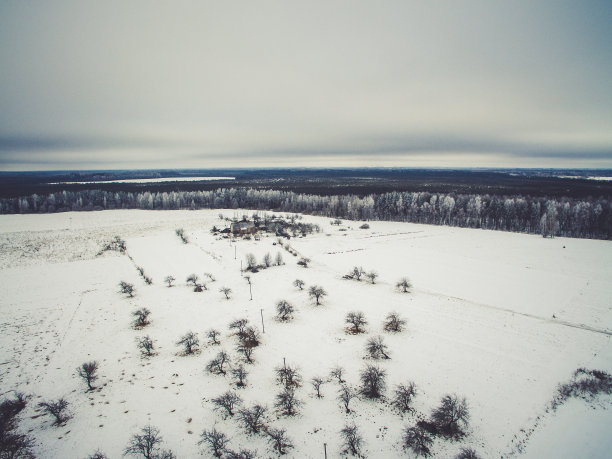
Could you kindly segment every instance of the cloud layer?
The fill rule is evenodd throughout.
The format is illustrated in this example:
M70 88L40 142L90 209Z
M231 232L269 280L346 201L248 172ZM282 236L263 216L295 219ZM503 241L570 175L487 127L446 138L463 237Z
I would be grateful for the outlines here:
M0 169L19 169L289 166L557 166L612 167L612 31L612 4L608 2L435 2L369 2L347 1L317 2L73 2L46 3L4 2L0 5Z

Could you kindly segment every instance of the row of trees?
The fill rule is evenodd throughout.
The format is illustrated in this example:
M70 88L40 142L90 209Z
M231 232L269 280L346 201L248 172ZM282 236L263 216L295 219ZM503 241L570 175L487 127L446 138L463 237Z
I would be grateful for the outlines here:
M322 196L274 190L262 190L238 188L223 189L210 191L178 192L109 192L100 190L64 191L43 196L35 194L25 197L0 199L0 214L17 213L30 213L114 209L147 209L156 210L222 208L246 208L301 213L356 220L387 220L488 229L574 237L608 239L612 238L612 200L608 197L577 199L566 197L555 199L519 195L507 196L469 194L417 192L393 192L362 197L353 195L331 196Z

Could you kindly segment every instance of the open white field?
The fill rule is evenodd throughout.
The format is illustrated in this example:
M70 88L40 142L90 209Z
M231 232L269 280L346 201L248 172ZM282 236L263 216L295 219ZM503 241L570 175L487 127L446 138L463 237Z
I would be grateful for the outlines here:
M453 457L464 445L474 448L481 457L607 457L612 449L612 397L601 397L595 404L573 399L553 413L546 410L558 384L567 381L579 366L612 372L612 244L608 241L549 239L529 235L387 222L369 222L370 230L359 229L359 221L331 227L329 219L305 216L302 220L320 224L323 232L290 240L292 248L313 261L305 269L271 237L233 243L210 235L212 225L223 226L218 213L231 217L252 211L118 211L0 216L0 385L2 398L18 390L33 396L20 424L36 441L36 456L43 458L84 458L98 448L112 458L120 457L132 434L148 423L160 429L165 445L180 458L211 456L197 444L202 430L215 427L229 436L231 449L256 449L259 457L275 457L264 436L246 435L236 420L214 410L210 399L230 389L241 396L246 407L258 402L269 407L269 426L285 428L294 445L288 457L323 457L323 444L327 443L328 458L341 456L340 429L354 422L364 438L364 455L371 458L414 457L401 446L402 430L435 408L444 394L455 393L468 399L471 417L468 433L461 441L434 440L433 457ZM323 398L317 399L308 381L315 376L327 377L332 366L344 366L348 383L358 387L360 370L371 362L387 371L387 400L396 384L414 381L418 391L413 405L417 413L401 416L386 403L362 398L351 401L352 412L347 415L337 399L338 384L330 381L322 385ZM246 388L238 389L230 376L211 375L204 367L223 348L236 366L241 360L227 324L244 316L261 331L262 312L265 326L261 345L255 349ZM278 416L273 409L275 395L280 391L273 372L284 361L299 368L304 382L296 393L303 403L297 417ZM253 300L239 267L249 252L261 260L266 252L282 253L285 263L251 275ZM64 426L56 427L35 408L38 401L66 397L72 417ZM75 368L90 359L100 362L99 390L88 392ZM381 334L390 350L390 361L365 359L365 341ZM181 356L175 342L189 330L198 333L202 344L199 355ZM362 311L368 321L365 335L346 335L344 317L348 311ZM298 277L329 292L319 307L291 284ZM381 323L389 312L397 312L408 321L404 333L384 333ZM376 284L341 279L355 265L380 273ZM275 303L284 298L297 308L294 320L286 324L274 320ZM189 273L215 275L206 292L196 293L184 283ZM125 239L130 257L113 252L95 255L115 234ZM135 339L147 334L156 342L158 354L146 360L140 356ZM151 310L151 324L142 330L131 328L131 313L142 306ZM409 294L398 293L393 284L404 275L415 285ZM120 280L135 284L136 295L129 299L117 292ZM207 345L206 332L213 327L221 330L221 345ZM191 242L183 245L174 230L182 226ZM138 264L154 281L147 286L135 269ZM178 281L169 289L162 280L170 274ZM219 290L224 285L234 292L228 301Z

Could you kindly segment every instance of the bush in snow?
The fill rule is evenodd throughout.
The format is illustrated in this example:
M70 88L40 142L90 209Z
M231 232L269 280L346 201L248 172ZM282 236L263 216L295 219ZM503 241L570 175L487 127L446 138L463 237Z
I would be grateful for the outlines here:
M236 335L237 333L238 337L242 336L245 332L245 328L247 327L248 321L247 319L241 318L243 319L239 319L232 321L229 325L229 329L232 330L236 330Z
M365 331L362 327L366 325L367 321L364 316L363 312L357 312L353 311L346 314L345 318L345 322L352 326L348 330L349 333L356 334L362 333Z
M430 447L433 442L432 436L425 430L418 426L414 426L405 428L402 439L404 449L411 449L417 456L421 455L425 457L429 456L430 452Z
M293 285L299 289L299 290L303 290L304 285L305 285L304 281L300 279L296 279L293 283Z
M172 287L173 282L175 282L176 278L171 275L169 275L164 278L164 283L165 281L168 285L168 287Z
M257 269L257 261L255 255L249 252L246 256L246 269L252 271Z
M148 318L151 313L151 311L146 308L142 308L133 312L132 315L134 318L133 326L137 329L141 329L150 323Z
M263 261L263 263L267 269L268 268L272 265L272 257L268 251L264 256Z
M460 451L455 457L455 459L480 459L480 458L474 449L467 447L462 447Z
M214 329L210 329L207 334L207 336L210 340L210 344L217 345L221 344L218 338L221 334L219 330Z
M386 371L373 365L367 365L360 373L361 385L361 391L367 398L380 398L386 387Z
M365 272L362 267L360 267L354 266L349 273L344 276L343 277L343 278L348 279L353 279L359 281L361 281L362 276L366 273Z
M402 318L396 313L392 312L386 316L385 320L383 324L383 328L385 331L397 333L402 331L407 321Z
M321 304L320 302L323 297L327 295L327 293L322 287L318 286L311 286L308 291L308 293L311 298L315 300L317 306Z
M344 369L340 366L335 366L330 372L330 377L333 378L337 379L338 383L341 384L345 382L345 381L342 377L344 373Z
M240 409L238 412L238 418L245 428L248 433L258 433L266 430L266 415L267 409L263 406L256 403L253 407Z
M158 428L148 425L141 429L141 433L132 436L128 445L124 451L124 455L142 456L146 459L175 459L174 455L171 451L165 450L161 450L160 446L163 440Z
M147 336L140 338L137 343L138 348L140 349L142 354L148 357L154 355L154 344L152 339L147 335Z
M135 290L133 284L128 283L124 281L119 282L120 292L129 296L129 297L133 297L134 296Z
M246 385L246 379L248 375L247 371L245 369L242 365L239 365L231 370L232 375L235 379L236 381L236 385L239 387L245 387Z
M289 302L285 300L281 300L276 304L277 316L277 320L285 322L292 319L292 315L295 310L293 306Z
M103 452L98 449L93 454L89 455L86 459L108 459L108 455L107 457Z
M242 403L242 399L236 394L230 391L226 391L226 392L219 396L212 399L212 403L215 405L215 409L225 410L226 414L230 417L234 415L234 408Z
M305 268L308 268L308 266L311 261L309 258L305 257L301 257L297 263L299 265Z
M31 449L34 444L33 440L26 435L21 434L17 431L18 425L18 416L25 408L27 404L27 397L20 393L16 393L15 399L6 399L0 403L0 458L29 459L35 457Z
M275 371L278 383L283 385L287 388L298 388L301 384L302 378L297 368L293 368L288 365L284 365L281 367L276 367Z
M382 336L376 336L369 339L366 344L366 351L369 357L375 359L390 359L388 352L388 347L383 341Z
M47 414L48 414L54 418L54 425L61 425L65 423L69 418L68 409L68 403L63 397L55 401L44 401L39 403L38 406Z
M351 411L349 407L350 402L352 399L357 397L357 393L354 389L347 385L341 384L340 388L338 392L338 399L342 402L347 414Z
M612 393L612 376L605 371L597 370L588 370L584 368L579 368L574 373L572 379L567 383L558 386L556 394L553 399L551 406L555 409L571 397L594 398L600 393L608 394Z
M276 266L280 266L284 264L283 258L281 253L279 252L277 252L275 259L275 264Z
M393 392L394 396L391 402L392 406L402 413L408 412L412 410L411 406L412 400L416 394L416 386L413 381L406 384L401 384L396 387Z
M287 454L287 449L293 448L293 445L289 439L286 434L286 430L284 429L270 428L266 430L267 437L268 435L268 440L272 447L274 451L281 455Z
M348 454L359 457L362 457L361 447L363 440L357 429L356 425L355 424L351 425L346 425L340 432L343 442L344 447L342 452L345 454Z
M179 346L184 346L184 354L189 355L194 353L198 351L199 345L199 339L196 333L189 331L179 339L176 343Z
M465 398L459 398L456 394L451 395L447 394L442 397L439 407L435 408L432 412L431 417L432 421L436 426L439 432L444 435L456 437L464 434L462 429L467 428L469 421L469 409Z
M238 451L237 452L232 450L226 449L225 452L225 459L255 459L257 456L257 452L252 450L242 449Z
M178 228L180 229L176 229L175 233L181 239L184 244L187 244L189 241L185 233L183 228Z
M231 288L225 287L223 287L219 289L219 292L223 293L228 301L232 292Z
M221 351L207 364L206 369L213 374L224 375L226 374L226 365L229 365L229 355L225 351Z
M358 228L363 229L369 229L370 227L368 223L365 223L363 224Z
M366 277L369 279L371 284L375 284L375 282L379 275L378 274L376 271L373 270L366 273Z
M410 289L412 286L410 282L407 278L401 278L396 284L396 288L404 293L409 293Z
M311 380L311 384L315 390L317 398L322 398L321 392L320 391L320 387L326 382L320 377L313 377Z
M84 362L81 366L77 368L77 373L87 384L89 390L93 390L94 388L91 384L98 378L97 374L98 366L98 361L92 361L90 362Z
M295 395L295 391L293 387L285 387L281 392L276 395L275 407L279 410L281 414L285 415L290 416L297 414L297 410L302 403L301 401L297 399Z

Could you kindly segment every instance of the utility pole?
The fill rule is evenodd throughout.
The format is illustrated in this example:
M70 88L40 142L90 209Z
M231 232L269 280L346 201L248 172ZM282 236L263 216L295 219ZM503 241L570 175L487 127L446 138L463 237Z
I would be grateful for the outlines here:
M234 244L235 250L235 259L236 261L237 248L236 244L235 246Z
M265 333L265 329L263 317L263 309L260 309L262 324L262 331L264 335Z
M327 459L327 453L326 448L327 444L325 442L324 444L324 455L325 459Z

